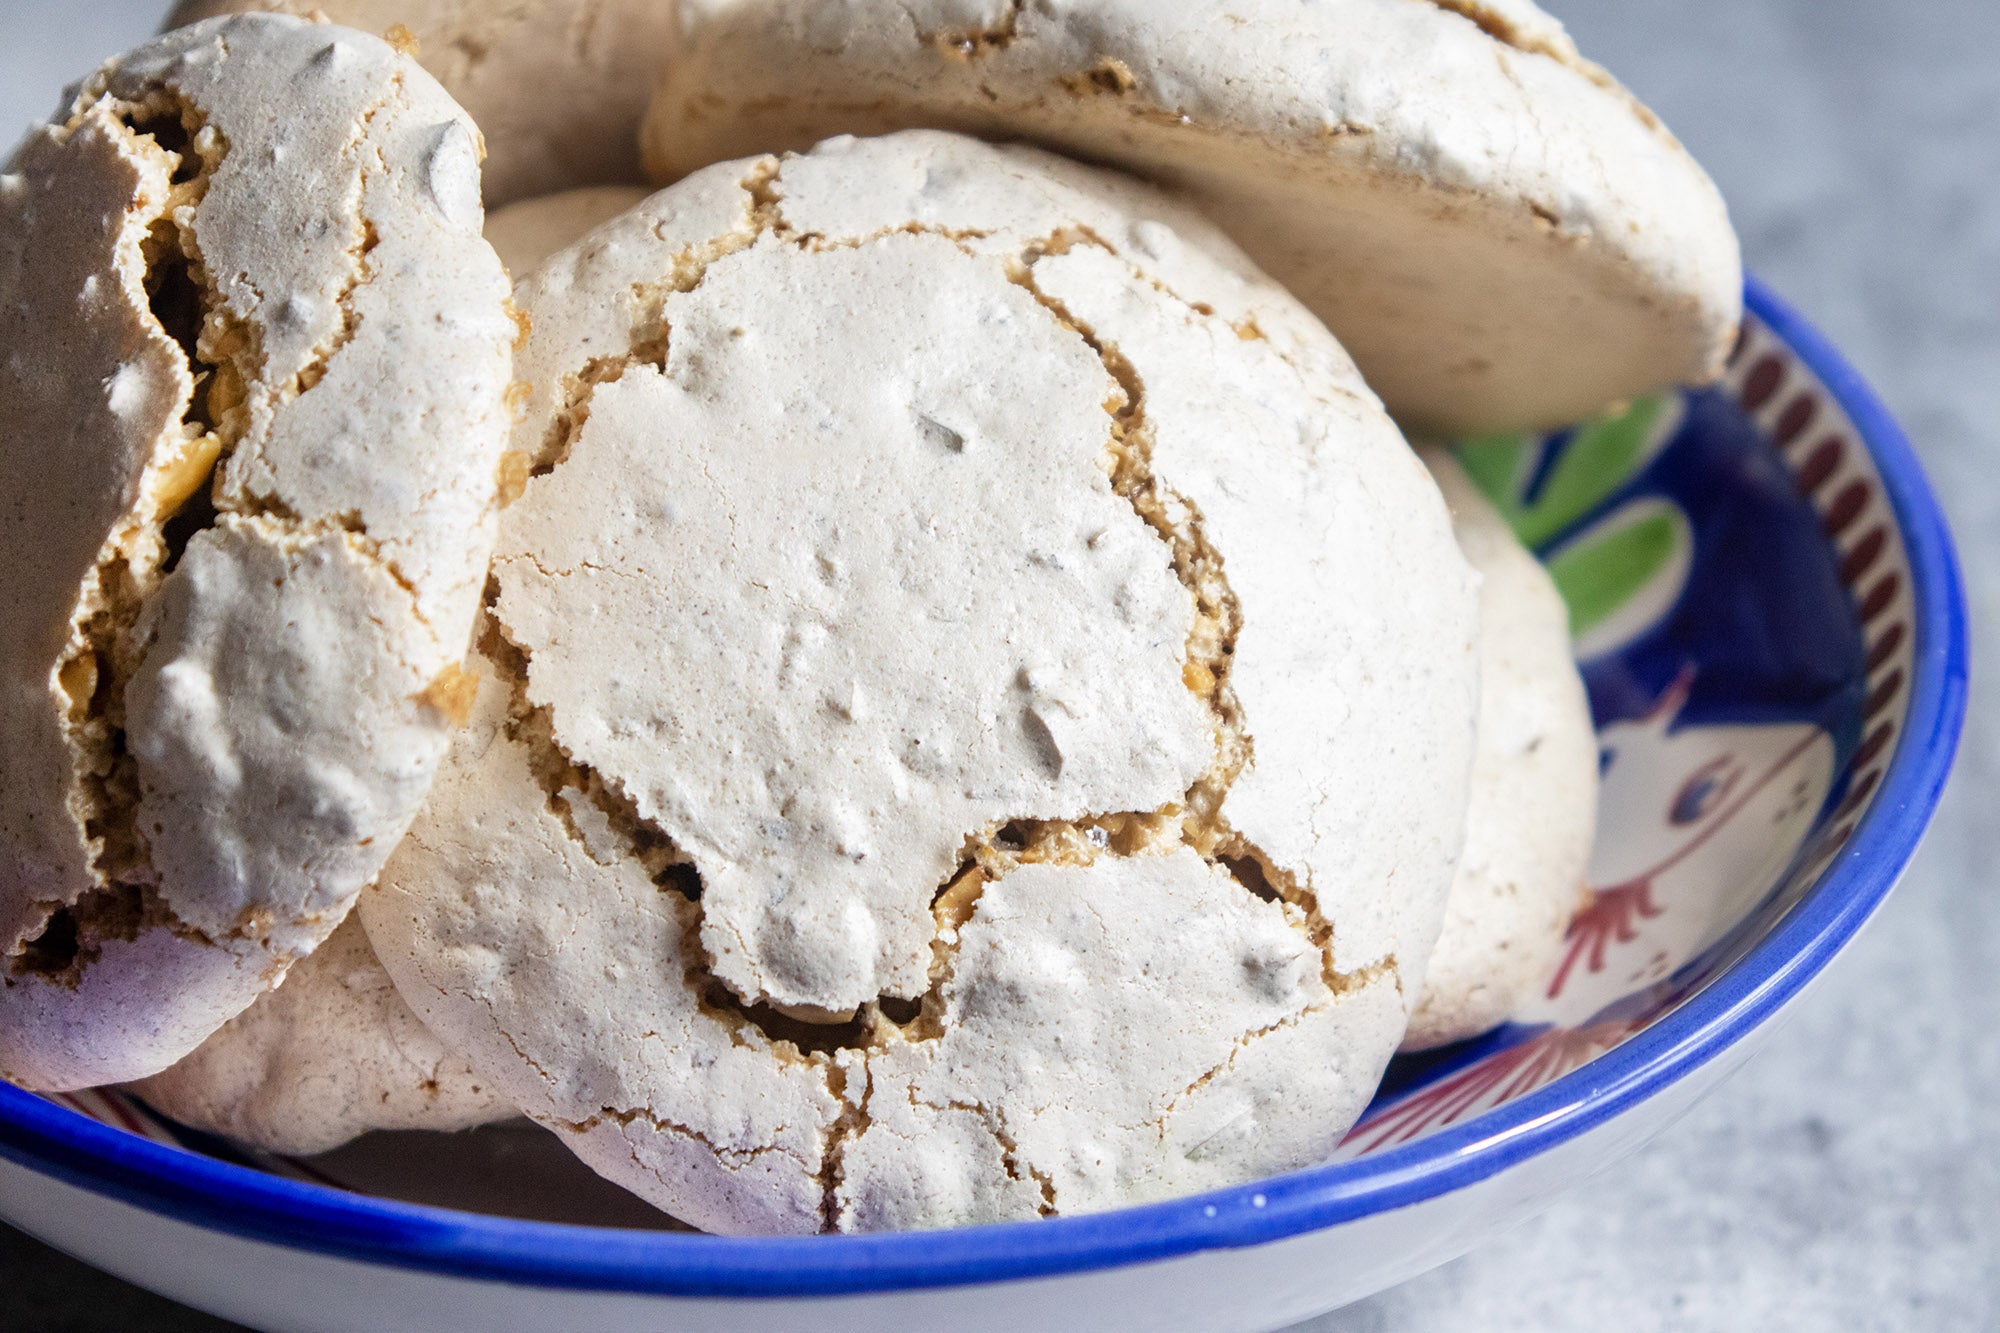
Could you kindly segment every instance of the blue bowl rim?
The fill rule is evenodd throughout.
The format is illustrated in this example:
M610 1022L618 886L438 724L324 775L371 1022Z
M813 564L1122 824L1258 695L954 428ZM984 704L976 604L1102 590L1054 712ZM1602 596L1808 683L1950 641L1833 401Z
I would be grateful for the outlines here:
M1947 524L1907 439L1874 393L1827 339L1755 277L1748 277L1746 304L1814 371L1851 417L1880 472L1908 551L1915 602L1915 657L1907 726L1877 796L1842 853L1809 894L1749 953L1685 1004L1613 1050L1534 1093L1398 1149L1198 1196L1098 1215L933 1232L853 1236L739 1239L526 1222L389 1202L274 1176L136 1137L0 1082L0 1156L70 1185L218 1232L363 1263L532 1287L697 1297L826 1296L1032 1279L1266 1243L1419 1203L1503 1172L1592 1130L1723 1054L1782 1008L1842 950L1882 903L1915 852L1945 786L1966 711L1969 648L1963 588Z

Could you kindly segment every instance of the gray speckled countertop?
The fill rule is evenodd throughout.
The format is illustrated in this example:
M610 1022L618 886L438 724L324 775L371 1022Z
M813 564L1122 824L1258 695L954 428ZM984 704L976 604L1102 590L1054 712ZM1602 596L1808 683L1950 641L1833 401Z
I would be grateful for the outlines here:
M1318 1333L1562 1332L1574 1329L2000 1329L2000 824L1986 811L2000 777L2000 708L1988 708L1989 680L1976 677L1973 716L1953 791L1909 879L1878 920L1746 1070L1639 1156L1584 1185L1537 1220L1410 1285L1306 1326ZM1716 176L1732 203L1750 264L1820 324L1875 383L1914 436L1957 526L1979 630L2000 622L2000 4L1993 0L1545 0L1591 53L1657 108ZM160 0L0 0L0 126L18 125L52 107L59 85L147 33L164 7ZM217 1328L0 1230L0 1327L83 1330Z

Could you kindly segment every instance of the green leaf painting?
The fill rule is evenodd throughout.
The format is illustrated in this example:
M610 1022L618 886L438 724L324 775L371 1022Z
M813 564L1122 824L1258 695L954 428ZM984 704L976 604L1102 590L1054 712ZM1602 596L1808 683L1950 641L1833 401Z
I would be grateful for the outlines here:
M1578 428L1559 446L1557 438L1523 435L1484 438L1461 443L1456 451L1463 467L1529 547L1538 550L1606 499L1647 464L1665 441L1671 399L1652 397L1638 401L1622 413ZM1544 467L1548 449L1561 448L1551 467Z
M1525 545L1540 554L1567 603L1580 656L1596 656L1629 642L1670 612L1684 586L1692 559L1692 529L1685 515L1673 503L1657 497L1629 500L1580 532L1572 531L1646 467L1676 431L1683 413L1677 396L1642 399L1620 413L1555 436L1514 435L1461 442L1455 452L1472 481L1496 506Z

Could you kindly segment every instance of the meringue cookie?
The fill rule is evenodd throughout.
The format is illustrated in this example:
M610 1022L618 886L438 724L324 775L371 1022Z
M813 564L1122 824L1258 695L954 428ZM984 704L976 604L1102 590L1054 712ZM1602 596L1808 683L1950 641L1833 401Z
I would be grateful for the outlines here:
M169 1070L130 1086L157 1111L178 1121L271 1152L295 1155L322 1154L372 1130L459 1130L510 1118L518 1113L461 1059L442 1045L396 992L357 919L350 917L318 951L295 967L280 988L267 994ZM644 200L648 190L605 185L529 200L489 214L483 232L509 270L525 273L596 226Z
M496 547L477 707L418 823L360 909L385 965L423 1020L600 1172L698 1227L747 1234L930 1225L1085 1211L1304 1165L1328 1156L1372 1093L1424 978L1464 826L1476 701L1476 593L1435 486L1332 337L1194 212L1132 181L1024 149L921 131L714 167L648 200L542 264L522 285L530 398L516 438L532 472Z
M1579 53L1559 24L1526 0L729 0L686 0L682 39L645 126L648 167L662 184L711 161L810 145L825 136L925 126L1037 143L1184 190L1267 271L1328 323L1400 420L1443 436L1564 425L1643 392L1718 375L1741 315L1741 257L1723 202L1709 179L1650 111Z
M638 128L669 51L675 20L675 0L412 0L181 0L168 21L169 28L223 14L257 11L326 18L371 33L392 33L412 46L416 57L467 110L483 131L490 155L485 168L486 198L491 207L586 185L640 182Z
M0 181L0 456L9 506L0 512L0 736L0 1074L32 1088L67 1089L143 1077L171 1065L269 988L333 931L416 813L466 699L458 674L489 557L515 331L504 270L481 236L476 129L427 75L377 38L291 19L254 16L188 27L117 59L82 84L54 122L30 134Z
M445 1049L403 1001L373 952L358 918L351 915L318 950L293 968L282 985L225 1025L192 1054L164 1072L128 1086L155 1110L184 1124L270 1152L299 1156L327 1152L373 1130L458 1130L512 1118L517 1112L459 1057Z
M1447 452L1428 448L1422 454L1451 506L1460 547L1483 579L1480 601L1481 705L1465 845L1423 995L1404 1041L1404 1050L1425 1050L1478 1035L1509 1019L1554 972L1569 924L1586 897L1585 876L1595 832L1600 756L1588 697L1572 653L1567 608L1549 575Z

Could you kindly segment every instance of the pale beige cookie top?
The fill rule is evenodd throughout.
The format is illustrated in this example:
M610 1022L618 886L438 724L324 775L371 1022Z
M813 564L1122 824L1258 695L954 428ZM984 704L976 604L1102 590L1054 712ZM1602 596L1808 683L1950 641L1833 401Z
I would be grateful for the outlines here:
M674 0L337 0L181 0L168 21L168 27L246 10L325 18L374 34L387 34L399 26L415 41L417 58L463 106L483 131L490 155L485 170L486 199L493 206L585 185L640 181L638 138L640 122L667 58L674 22Z
M1599 755L1588 696L1572 655L1567 606L1545 570L1447 453L1427 448L1422 454L1450 503L1461 548L1484 579L1480 602L1481 708L1465 847L1424 992L1405 1039L1405 1049L1426 1049L1478 1035L1507 1020L1554 971L1571 918L1584 900L1586 871L1596 827Z
M504 272L480 234L476 130L428 76L379 40L333 27L257 15L180 30L118 59L83 84L57 122L31 133L0 179L0 452L8 503L0 516L0 736L0 1074L34 1087L70 1087L143 1077L183 1056L330 933L416 813L459 706L452 686L485 575L515 333Z
M156 1110L184 1124L263 1150L290 1155L322 1154L372 1130L458 1130L510 1118L519 1113L460 1057L447 1050L403 1001L371 948L358 918L350 916L317 951L294 967L281 985L214 1033L195 1052L162 1073L129 1086Z
M598 185L521 201L488 214L484 233L512 275L523 278L550 255L574 242L590 230L643 201L651 191L641 187Z
M522 284L531 401L517 437L535 472L502 524L482 669L498 679L419 826L362 907L385 964L426 1021L601 1170L686 1219L720 1230L805 1230L1070 1211L1299 1164L1331 1151L1396 1045L1441 919L1465 812L1475 701L1475 593L1435 487L1330 336L1193 212L1133 182L1037 153L922 131L718 167L661 193L550 259ZM1108 1034L1114 1012L1152 1015L1169 1050L1120 1052L1070 1030L1080 1081L987 1065L996 1033L1021 1035L1054 1005ZM841 1163L872 1119L869 1070L892 1059L918 1120L866 1139L869 1163L911 1134L907 1189ZM1012 1140L1021 1178L1046 1170L1053 1195L932 1189L986 1171ZM1067 1129L1089 1122L1106 1148L1101 1174L1054 1158ZM1074 1093L1074 1116L1017 1139L1005 1118ZM1151 915L1107 914L1094 945L1082 917L1099 898L1154 901ZM1321 1072L1287 1105L1278 1070L1302 1061ZM1157 968L1131 972L1106 938Z
M1330 325L1397 416L1429 430L1458 433L1567 424L1624 397L1718 374L1741 312L1738 244L1715 186L1650 112L1577 52L1558 22L1523 0L850 0L688 0L684 34L646 123L647 164L659 181L744 152L802 148L828 135L928 126L1037 142L1186 190L1252 257Z

